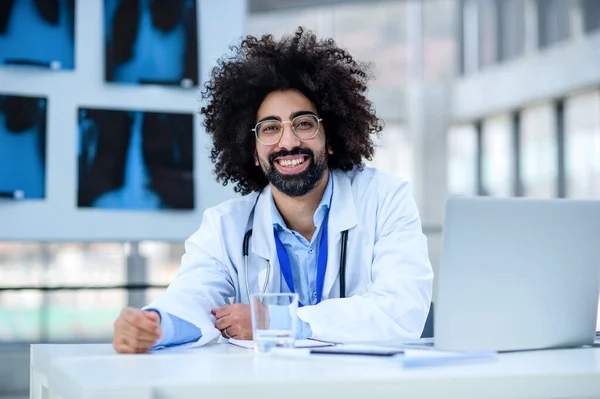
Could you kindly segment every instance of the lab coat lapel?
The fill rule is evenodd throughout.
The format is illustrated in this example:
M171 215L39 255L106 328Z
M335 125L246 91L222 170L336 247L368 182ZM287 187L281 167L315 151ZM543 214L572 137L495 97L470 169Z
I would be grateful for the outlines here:
M264 259L265 262L269 261L271 265L266 292L280 292L280 269L273 233L273 225L270 204L270 199L272 196L270 185L267 185L262 191L257 201L254 212L253 231L251 241L251 250L253 254ZM257 273L257 265L249 264L249 273ZM262 288L262 278L259 283Z
M351 183L346 173L335 169L332 174L333 178L333 194L329 214L328 237L328 258L323 289L322 299L329 299L334 284L337 280L340 268L341 232L354 227L357 223L357 217ZM351 232L349 232L349 237L351 236ZM346 258L347 262L350 260Z

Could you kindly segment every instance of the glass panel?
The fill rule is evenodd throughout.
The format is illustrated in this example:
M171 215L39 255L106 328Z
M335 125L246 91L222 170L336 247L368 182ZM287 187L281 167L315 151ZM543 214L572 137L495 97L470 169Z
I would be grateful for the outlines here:
M458 1L453 0L430 0L423 3L423 78L427 81L436 81L451 79L457 73L458 49L456 34L457 14Z
M497 2L499 9L499 33L500 37L499 50L499 56L501 60L506 60L514 58L524 53L525 33L525 1L521 0L503 0Z
M557 156L557 140L555 116L553 107L550 103L522 110L521 118L521 155L522 159L521 172L524 196L535 197L555 197L557 193L558 161Z
M375 167L380 169L395 176L412 182L413 176L412 164L413 160L412 155L413 153L409 138L404 126L400 123L391 123L387 122L381 136L376 141L376 148L375 155L372 161L368 162L369 166Z
M596 331L600 331L600 302L599 300L599 304L597 316L597 322Z
M581 0L581 5L584 28L585 32L591 32L600 29L600 2L597 0Z
M477 194L477 132L474 125L464 125L451 128L448 135L448 193L451 195L473 195Z
M154 285L168 285L173 280L179 269L181 260L185 250L183 243L175 243L153 242L148 241L140 243L140 252L146 259L148 270L148 283Z
M370 82L368 97L376 105L378 116L385 118L396 119L403 108L404 100L403 88L407 82L408 50L406 44L406 2L387 2L379 1L374 3L342 4L330 6L303 8L273 12L251 13L247 21L247 34L260 35L270 33L277 38L284 34L292 34L300 25L312 30L320 37L333 37L340 46L348 49L358 61L372 63L372 72L376 79ZM439 70L448 73L444 68L445 64ZM446 50L442 51L445 58Z
M53 286L61 286L65 285L76 286L95 286L122 285L126 283L126 245L119 243L51 243L49 247L49 263L45 281L46 285Z
M405 22L407 18L407 7L406 2L372 2L374 3L344 4L333 7L333 36L339 45L349 50L358 61L372 63L372 72L376 79L370 82L368 96L375 106L379 117L386 119L397 119L402 111L405 100L404 91L407 81L408 67L407 26Z
M38 291L2 291L0 294L0 342L5 341L37 341L41 339L41 308L43 301L42 293Z
M514 192L514 148L512 127L512 120L510 115L500 115L485 120L483 124L482 145L482 182L484 190L484 194L492 196L511 196Z
M480 61L479 50L480 35L479 22L478 4L477 0L464 0L462 3L462 38L463 75L469 75L475 73L479 70Z
M327 18L330 8L320 7L314 7L312 8L298 8L291 10L276 11L268 12L250 13L247 20L246 29L247 34L260 37L265 34L271 34L276 38L291 34L300 26L304 27L311 30L318 35L325 31L329 31L331 24L330 18Z
M43 284L45 274L44 270L43 245L38 243L4 242L0 242L0 286L7 287L38 285Z
M537 0L538 28L538 44L540 48L547 47L555 43L566 40L570 37L570 15L569 10L570 4L575 0Z
M126 294L122 291L69 291L47 292L29 290L0 292L0 340L26 341L47 339L60 340L96 339L109 337L112 333L112 323L117 314L126 304ZM121 285L126 283L125 252L125 245L117 243L24 243L2 242L0 246L0 285L9 287L22 286L89 286Z
M154 288L152 289L148 289L146 292L146 296L148 303L150 303L155 300L159 298L166 290L167 289L158 289Z
M490 1L479 1L479 28L480 36L479 47L480 63L481 67L484 67L495 64L498 60L498 23L496 2Z
M109 342L113 333L113 323L127 303L127 295L125 290L104 290L100 291L83 290L79 291L70 291L48 292L47 297L47 323L48 339L52 341L98 341Z
M567 185L567 196L575 198L600 198L600 92L595 91L573 96L567 99L565 103L565 161Z

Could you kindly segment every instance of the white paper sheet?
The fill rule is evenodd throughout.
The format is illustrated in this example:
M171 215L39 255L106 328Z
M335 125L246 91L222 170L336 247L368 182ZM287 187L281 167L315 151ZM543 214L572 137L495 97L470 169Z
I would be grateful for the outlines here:
M314 348L331 346L334 344L329 343L312 340L306 340L296 340L294 344L296 348ZM250 340L243 340L229 339L229 343L236 346L248 349L254 349L254 342Z

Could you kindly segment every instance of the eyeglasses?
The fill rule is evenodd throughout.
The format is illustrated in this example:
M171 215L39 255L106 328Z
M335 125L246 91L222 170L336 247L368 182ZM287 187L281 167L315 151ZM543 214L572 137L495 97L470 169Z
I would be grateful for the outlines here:
M267 120L259 122L252 131L254 132L257 140L264 145L273 145L278 143L281 139L283 135L283 123L291 123L292 133L301 140L306 140L314 138L319 133L321 118L311 114L297 116L290 121Z

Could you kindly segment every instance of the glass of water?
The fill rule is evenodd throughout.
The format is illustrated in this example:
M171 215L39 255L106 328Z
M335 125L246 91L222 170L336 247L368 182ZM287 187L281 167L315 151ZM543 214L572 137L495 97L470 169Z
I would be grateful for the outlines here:
M253 294L251 298L251 309L254 347L256 352L267 352L274 347L293 347L297 326L296 326L298 303L298 295L294 293L270 293L266 294Z

